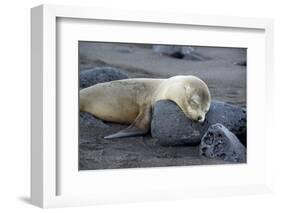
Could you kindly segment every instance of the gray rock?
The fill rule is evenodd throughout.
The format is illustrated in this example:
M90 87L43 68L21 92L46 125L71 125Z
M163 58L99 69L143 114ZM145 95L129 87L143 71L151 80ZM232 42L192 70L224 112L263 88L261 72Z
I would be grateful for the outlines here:
M210 60L211 58L207 56L201 54L196 51L196 48L191 47L187 46L183 46L181 51L184 56L183 58L186 60L197 61L203 61Z
M197 52L195 48L187 46L166 45L153 45L152 48L154 52L159 54L166 55L170 56L175 58L188 60L195 61L201 61L210 60L210 57L207 57L202 55Z
M182 54L182 50L181 46L169 45L153 45L152 48L153 52L160 54L167 55L171 56L179 54Z
M222 124L216 123L218 124L211 125L206 132L201 140L200 149L200 155L204 157L215 159L220 159L231 162L239 163L246 162L246 149L240 142L237 137L224 126Z
M168 145L166 146L175 145L183 145L181 144L194 145L199 144L202 137L202 129L204 128L204 124L194 122L187 118L182 111L174 102L166 100L161 100L156 103L153 108L153 112L151 124L151 133L152 137L157 139L158 142L162 145Z
M128 75L123 71L119 69L111 67L95 67L97 68L86 69L81 71L80 74L80 88L85 88L96 84L115 80L127 79L128 77Z
M203 61L210 60L211 58L200 54L196 52L192 52L188 53L184 54L184 55L183 59L193 61Z
M223 102L217 101L212 101L210 109L206 116L204 123L197 123L187 118L181 110L174 102L166 100L162 100L157 102L154 106L153 110L153 114L151 124L151 133L152 137L156 138L158 142L162 145L198 145L205 132L208 128L210 126L217 123L221 123L225 126L232 132L246 145L246 110L240 107L233 105L227 104Z
M102 128L108 127L104 122L96 118L92 115L90 113L84 112L80 112L80 117L79 122L80 120L80 125L87 126L97 127Z
M224 126L237 136L240 141L246 146L247 136L247 120L246 109L243 108L235 105L224 103L226 102L218 101L213 100L210 109L206 117L207 128L208 127L213 124L220 123L224 125Z

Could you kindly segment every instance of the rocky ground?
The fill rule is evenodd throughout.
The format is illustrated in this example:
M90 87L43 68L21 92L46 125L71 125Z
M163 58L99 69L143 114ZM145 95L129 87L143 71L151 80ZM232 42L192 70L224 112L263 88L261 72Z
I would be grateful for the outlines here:
M145 77L156 78L164 78L179 74L192 74L204 79L210 88L213 99L220 100L233 105L245 108L246 104L246 51L243 49L198 47L191 49L180 50L172 54L168 54L155 51L151 45L127 45L116 44L112 45L101 43L80 42L80 88L88 86L92 82L96 83L121 78ZM86 113L80 113L79 166L79 170L128 168L143 167L176 166L223 164L227 164L232 162L217 158L213 159L200 155L200 148L198 144L192 146L184 144L172 145L159 143L159 138L153 137L149 134L145 136L106 140L104 136L117 132L127 126L117 124L107 123L97 119ZM102 71L105 67L113 67L119 71ZM220 123L224 119L229 119L224 115L220 117ZM246 122L246 114L243 128L245 128ZM100 71L93 73L93 68ZM224 124L229 128L227 120ZM224 141L230 141L226 138Z
M199 156L199 146L186 146L182 145L176 146L162 146L150 135L108 140L103 138L105 136L117 132L127 126L116 124L104 123L101 125L88 125L80 124L79 164L79 170L106 169L131 168L145 167L176 166L195 165L218 164L225 164L230 162L217 159L210 159Z

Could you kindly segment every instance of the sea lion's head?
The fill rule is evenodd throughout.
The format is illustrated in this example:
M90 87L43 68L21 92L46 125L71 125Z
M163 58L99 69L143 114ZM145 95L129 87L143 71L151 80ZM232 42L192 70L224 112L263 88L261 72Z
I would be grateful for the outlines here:
M183 102L180 107L188 118L194 121L200 122L204 122L205 118L206 115L209 110L211 101L211 96L209 90L207 86L202 80L198 78L193 76L189 76L189 78L185 81L184 86L185 97L183 98Z
M177 77L172 77L176 80L180 80L182 81L178 82L173 93L173 101L176 102L186 116L190 119L196 122L204 122L206 115L209 110L211 102L211 97L210 92L207 85L200 79L194 76L175 76Z

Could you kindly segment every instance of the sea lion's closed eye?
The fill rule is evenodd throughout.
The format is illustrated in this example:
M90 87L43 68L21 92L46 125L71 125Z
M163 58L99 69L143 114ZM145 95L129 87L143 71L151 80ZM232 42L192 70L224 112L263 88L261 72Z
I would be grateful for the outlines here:
M196 100L192 99L190 99L189 101L189 105L190 104L192 108L196 108L200 105L199 104Z

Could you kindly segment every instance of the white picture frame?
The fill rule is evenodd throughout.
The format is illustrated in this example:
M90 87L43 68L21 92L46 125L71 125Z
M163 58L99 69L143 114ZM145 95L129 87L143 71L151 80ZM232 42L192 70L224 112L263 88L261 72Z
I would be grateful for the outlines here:
M254 66L262 65L257 72L257 76L248 75L250 83L248 90L248 96L252 95L258 83L262 84L258 91L262 94L263 103L249 114L250 118L248 124L253 129L261 130L261 126L256 123L255 116L266 107L272 107L273 100L271 94L273 74L273 23L271 19L208 16L198 15L155 13L143 11L128 11L67 6L42 5L31 9L31 36L32 76L31 131L31 199L32 203L43 208L82 205L89 205L101 203L109 203L150 200L180 199L189 197L223 195L262 193L270 191L271 166L268 160L269 153L264 151L270 141L270 128L267 124L265 133L262 137L249 139L265 140L264 147L260 145L252 146L250 140L249 148L253 147L249 154L250 164L242 166L199 167L191 167L131 170L124 170L94 173L83 173L83 177L76 179L73 169L70 171L64 170L64 164L58 161L65 161L58 150L66 147L64 146L58 147L57 141L58 137L57 126L57 88L60 87L56 72L58 68L57 53L58 20L62 19L67 20L98 20L100 25L105 21L114 22L117 27L125 23L145 24L152 24L156 26L163 26L168 29L178 26L195 26L214 30L231 32L242 30L260 32L257 41L261 47L257 50L262 51L255 57L261 57L261 64L255 63L253 54L249 69L258 68ZM265 174L251 182L251 177L236 182L232 180L222 181L216 185L201 185L200 180L196 181L196 175L211 174L212 171L218 173L222 172L231 174L235 172L242 177L252 172L256 175ZM89 177L94 182L95 178L106 181L119 182L121 187L111 191L94 185L88 187L78 185L77 181L81 181L91 185ZM184 179L189 172L190 179L195 181L192 186L183 184L183 180L176 179L179 175ZM212 40L216 46L225 45L224 43L215 43L215 39L211 37L201 45L208 45ZM256 162L261 151L265 152L261 158L264 162L258 168ZM157 183L154 177L160 175L165 175L164 181ZM272 116L269 112L264 119L268 124ZM60 187L63 183L66 192L61 194ZM143 184L135 184L132 180L143 181ZM249 107L253 106L258 100L253 99ZM146 188L149 179L154 184ZM69 147L69 153L74 153L70 150L76 150ZM87 194L87 190L96 192ZM67 154L69 160L72 154ZM177 181L181 184L171 184ZM77 162L76 156L72 156ZM127 184L121 183L125 180ZM234 41L233 46L237 46ZM229 41L228 45L233 44ZM218 177L214 174L213 178ZM80 193L71 193L73 191ZM165 43L165 39L161 42Z

